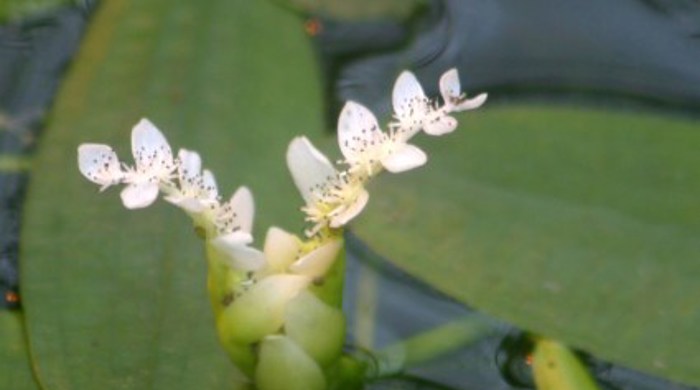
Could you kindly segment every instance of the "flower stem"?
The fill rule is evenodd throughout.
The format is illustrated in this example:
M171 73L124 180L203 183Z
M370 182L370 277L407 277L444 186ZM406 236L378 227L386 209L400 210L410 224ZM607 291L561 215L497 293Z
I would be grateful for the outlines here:
M407 339L384 348L375 354L378 364L377 371L373 374L377 377L384 377L397 374L411 367L431 360L473 343L493 333L495 329L491 320L479 315L471 315L431 329Z

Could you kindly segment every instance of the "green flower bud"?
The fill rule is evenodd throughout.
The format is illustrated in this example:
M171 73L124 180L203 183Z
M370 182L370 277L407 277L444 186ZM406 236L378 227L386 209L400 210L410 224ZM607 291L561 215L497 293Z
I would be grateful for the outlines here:
M326 304L308 291L304 291L288 303L285 313L285 322L284 329L287 336L296 343L312 358L323 367L327 367L336 361L341 356L345 335L345 321L342 311Z
M259 390L326 390L326 382L323 372L317 363L300 347L288 337L280 335L272 335L264 338L260 346L259 355L259 362L255 371L255 382Z
M285 309L287 303L296 297L298 293L310 283L310 278L305 276L285 274L280 274L267 277L255 284L239 297L235 297L230 305L223 310L217 321L217 326L221 340L226 344L231 343L248 344L256 342L266 336L280 331L284 323Z

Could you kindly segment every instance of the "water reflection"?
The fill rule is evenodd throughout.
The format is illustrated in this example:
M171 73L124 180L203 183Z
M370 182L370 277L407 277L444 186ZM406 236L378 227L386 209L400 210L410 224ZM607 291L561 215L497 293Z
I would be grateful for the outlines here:
M443 71L457 65L467 91L489 90L492 98L507 100L514 95L532 97L589 97L591 102L612 101L617 104L644 103L646 107L662 105L670 109L694 110L700 106L700 23L700 1L629 0L613 2L594 0L585 2L534 0L524 2L500 0L486 2L473 0L428 0L422 13L407 21L402 30L393 19L381 19L373 22L372 39L368 39L364 22L329 20L323 32L313 37L328 84L328 97L337 101L357 100L381 113L389 114L389 107L385 92L391 88L390 82L401 69L411 68L427 86L437 85L437 79ZM382 41L386 49L379 52L372 46ZM335 115L329 112L329 128L333 127ZM337 110L337 103L329 109Z
M0 295L7 298L0 300L0 307L19 308L19 300L6 297L17 297L19 280L18 269L19 235L21 216L21 210L27 183L28 160L35 147L40 130L64 69L78 45L87 16L88 3L84 2L83 7L62 7L51 13L0 25Z

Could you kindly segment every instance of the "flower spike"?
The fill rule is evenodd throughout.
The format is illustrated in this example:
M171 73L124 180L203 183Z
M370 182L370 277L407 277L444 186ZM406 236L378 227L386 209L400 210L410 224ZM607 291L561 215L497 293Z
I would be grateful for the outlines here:
M162 192L165 200L184 210L193 221L195 232L205 243L208 269L207 286L220 341L241 373L252 381L251 386L262 389L285 388L312 389L357 387L362 372L351 363L348 373L337 371L336 367L343 369L342 353L346 325L342 310L342 273L345 255L342 228L362 212L370 199L365 184L384 170L394 173L410 170L427 163L427 153L409 142L413 136L422 131L430 135L441 135L454 131L458 121L450 113L479 107L486 100L486 93L468 100L462 92L457 70L451 69L441 76L439 86L444 104L429 99L413 72L402 72L394 85L392 99L395 120L383 131L374 114L366 107L354 101L346 102L338 119L338 142L343 158L335 165L305 137L294 138L288 146L286 160L294 182L306 204L301 209L311 226L305 232L306 240L273 226L268 229L262 250L253 247L254 198L247 187L239 187L228 201L222 203L214 175L202 166L202 159L197 152L180 148L175 159L166 138L149 120L143 118L133 129L131 135L134 164L130 166L120 162L111 146L100 144L82 144L78 149L78 169L87 179L99 185L101 191L115 184L125 184L121 197L124 205L131 209L149 206Z

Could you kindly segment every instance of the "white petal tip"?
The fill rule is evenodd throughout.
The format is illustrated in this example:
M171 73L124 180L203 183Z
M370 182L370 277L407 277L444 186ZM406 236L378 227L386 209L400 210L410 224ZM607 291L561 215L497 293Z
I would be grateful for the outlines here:
M461 111L470 110L478 108L483 105L486 101L488 97L488 93L482 93L473 98L465 100L459 103L454 107L454 111Z
M444 115L429 121L425 123L423 128L425 133L434 136L439 136L453 132L456 128L458 123L456 119L448 115Z
M124 206L129 209L136 209L148 207L155 201L159 193L159 189L157 185L153 183L141 183L139 184L131 184L123 189L120 195Z
M427 155L420 149L414 145L406 144L404 147L388 156L381 161L383 166L390 172L394 173L398 173L413 169L424 165L427 161Z

